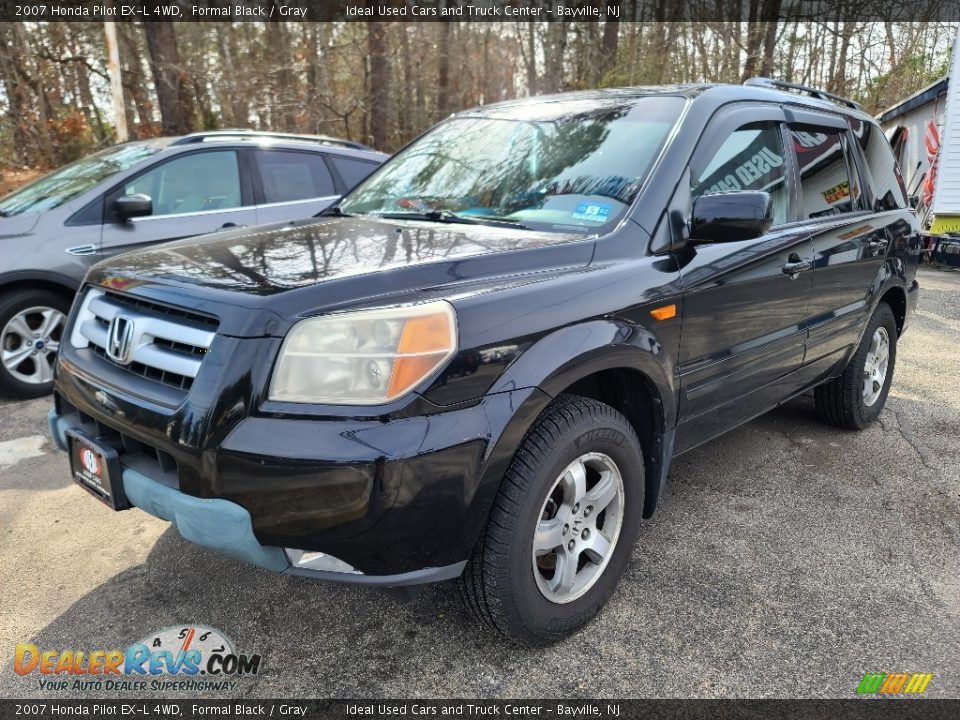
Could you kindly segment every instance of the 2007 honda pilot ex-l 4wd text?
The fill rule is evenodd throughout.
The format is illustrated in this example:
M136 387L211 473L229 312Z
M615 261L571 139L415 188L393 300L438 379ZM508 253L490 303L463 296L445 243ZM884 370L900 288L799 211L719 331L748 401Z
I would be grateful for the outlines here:
M788 92L760 79L744 86L661 87L598 91L516 101L457 114L416 140L319 218L176 242L106 260L92 268L71 312L57 364L52 429L78 483L116 510L133 506L174 523L186 539L275 571L371 585L395 586L458 578L468 607L502 633L532 645L557 641L591 620L612 593L637 542L642 519L654 513L672 458L812 388L823 420L842 428L861 429L881 413L893 377L897 344L916 304L917 229L892 152L875 121L851 104L815 91Z

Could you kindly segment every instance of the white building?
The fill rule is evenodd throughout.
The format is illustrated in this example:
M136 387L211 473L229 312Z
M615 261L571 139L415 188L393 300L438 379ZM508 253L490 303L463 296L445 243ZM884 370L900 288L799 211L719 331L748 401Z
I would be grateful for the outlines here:
M946 97L949 77L944 77L888 109L878 116L878 121L894 147L908 192L911 196L917 194L922 180L929 169L929 165L924 137L930 119L936 120L938 131L942 132L945 116Z

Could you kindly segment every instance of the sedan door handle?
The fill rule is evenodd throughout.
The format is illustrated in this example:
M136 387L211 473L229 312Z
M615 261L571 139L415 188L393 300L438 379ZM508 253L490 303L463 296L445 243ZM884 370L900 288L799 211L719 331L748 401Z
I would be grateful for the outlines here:
M812 269L813 265L812 260L808 259L801 259L795 255L791 255L787 263L783 264L782 271L783 273L795 277L798 273Z
M230 229L240 228L246 226L237 225L236 223L228 222L223 224L220 228L221 230Z

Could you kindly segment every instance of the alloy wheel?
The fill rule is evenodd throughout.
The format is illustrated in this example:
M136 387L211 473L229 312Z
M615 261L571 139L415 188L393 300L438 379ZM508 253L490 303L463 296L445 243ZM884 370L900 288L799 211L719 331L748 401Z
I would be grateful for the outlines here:
M871 339L871 344L866 355L863 373L862 388L863 403L868 407L873 406L877 401L883 389L888 369L890 353L890 344L888 332L885 326L880 326L875 331Z
M534 533L532 558L534 575L539 589L546 599L557 604L569 603L584 595L600 578L614 551L623 521L624 501L624 486L621 474L616 464L609 456L599 453L587 453L579 457L567 466L554 483L545 501Z
M0 360L7 372L17 380L27 384L44 384L53 381L53 365L59 346L66 318L62 312L54 308L43 306L35 306L23 310L12 317L6 324L0 334Z

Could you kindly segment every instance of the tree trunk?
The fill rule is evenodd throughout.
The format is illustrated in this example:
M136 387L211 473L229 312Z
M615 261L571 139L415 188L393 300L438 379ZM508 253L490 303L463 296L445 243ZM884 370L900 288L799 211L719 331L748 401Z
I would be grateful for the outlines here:
M760 22L760 0L750 0L749 15L747 26L747 35L746 56L741 81L744 81L756 75L759 64L758 60L763 34L763 28Z
M761 67L761 75L765 77L771 77L774 73L774 54L776 46L777 34L779 27L778 19L782 6L782 0L767 0L765 7L766 22L762 62Z
M116 28L116 23L108 20L104 25L105 37L108 61L108 69L115 120L117 142L126 142L129 138L127 125L119 56L119 51Z
M453 24L449 22L441 22L439 30L439 40L438 44L437 107L438 120L446 117L451 113L450 92L450 38Z
M367 25L367 48L369 60L369 84L367 96L368 120L368 132L371 144L378 149L386 149L389 145L388 111L389 93L389 67L387 62L385 37L387 22L369 21Z
M605 0L604 6L605 10L605 21L601 44L601 53L599 65L599 81L602 85L606 76L615 68L617 59L620 24L619 17L609 13L614 9L619 13L621 6L621 0Z
M193 123L191 102L188 87L184 81L186 75L181 66L173 23L163 22L145 22L143 25L149 51L150 63L155 85L161 118L163 134L178 135L190 133Z

